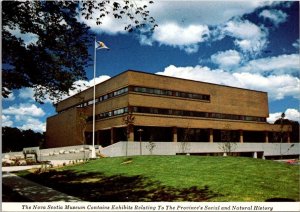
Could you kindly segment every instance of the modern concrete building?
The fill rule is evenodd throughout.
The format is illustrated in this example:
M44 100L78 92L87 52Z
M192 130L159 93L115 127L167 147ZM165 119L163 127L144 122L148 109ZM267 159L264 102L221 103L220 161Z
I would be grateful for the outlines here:
M105 147L120 141L138 141L173 142L179 142L183 141L205 143L227 142L248 143L268 143L279 142L278 134L283 135L281 142L289 143L291 127L287 125L283 126L270 124L265 121L269 114L267 93L263 92L226 86L152 74L136 71L128 70L108 80L96 85L96 105L95 144ZM91 144L92 126L93 88L89 88L56 104L56 110L57 114L47 119L46 142L46 148L87 144Z

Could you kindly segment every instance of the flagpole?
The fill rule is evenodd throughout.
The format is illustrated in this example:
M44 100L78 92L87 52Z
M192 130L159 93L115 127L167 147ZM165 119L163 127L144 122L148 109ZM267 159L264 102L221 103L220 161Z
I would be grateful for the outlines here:
M96 75L96 37L95 35L94 48L94 74L93 91L93 126L92 143L92 153L91 157L94 158L96 158L95 145L95 89L96 79L95 81Z

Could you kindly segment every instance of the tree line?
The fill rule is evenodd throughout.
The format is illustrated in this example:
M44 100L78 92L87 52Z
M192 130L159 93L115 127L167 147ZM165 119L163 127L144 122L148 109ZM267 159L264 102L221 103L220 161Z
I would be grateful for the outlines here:
M38 132L34 132L34 131L30 129L28 130L21 130L17 128L11 127L3 127L2 130L2 152L10 152L21 151L26 147L32 147L37 146L41 147L43 145L45 137L44 134Z

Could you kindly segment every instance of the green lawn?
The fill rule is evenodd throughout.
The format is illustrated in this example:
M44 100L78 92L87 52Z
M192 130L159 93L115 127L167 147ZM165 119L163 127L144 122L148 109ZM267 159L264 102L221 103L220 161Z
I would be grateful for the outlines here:
M74 196L79 197L87 201L232 201L236 202L243 201L265 201L275 198L285 198L299 201L299 166L264 160L248 158L234 157L211 157L189 156L137 156L128 158L123 157L98 159L90 161L85 164L77 165L54 170L47 173L39 174L28 174L24 176ZM128 160L129 162L123 163Z

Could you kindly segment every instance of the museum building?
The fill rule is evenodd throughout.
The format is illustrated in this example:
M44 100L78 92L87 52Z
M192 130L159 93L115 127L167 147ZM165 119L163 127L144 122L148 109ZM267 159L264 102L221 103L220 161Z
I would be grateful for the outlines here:
M267 92L258 91L238 88L190 80L147 73L138 71L129 70L96 85L95 90L95 144L104 147L120 141L134 141L179 142L183 141L212 143L216 142L263 143L278 142L278 133L286 133L283 142L290 143L289 131L291 131L290 126L283 126L266 123L269 115ZM45 148L88 144L92 144L93 121L93 86L77 94L55 104L57 114L47 119Z

